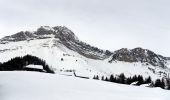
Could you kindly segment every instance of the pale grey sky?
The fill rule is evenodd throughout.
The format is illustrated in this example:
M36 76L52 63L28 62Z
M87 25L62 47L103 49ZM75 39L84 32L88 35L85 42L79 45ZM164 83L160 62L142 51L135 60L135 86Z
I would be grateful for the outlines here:
M170 45L169 47L170 39L170 0L0 0L0 38L7 35L13 34L20 31L33 30L41 26L45 25L54 26L63 25L69 28L82 40L90 44L98 47L103 49L107 49L113 51L122 48L130 48L141 47L152 50L157 53L170 57Z

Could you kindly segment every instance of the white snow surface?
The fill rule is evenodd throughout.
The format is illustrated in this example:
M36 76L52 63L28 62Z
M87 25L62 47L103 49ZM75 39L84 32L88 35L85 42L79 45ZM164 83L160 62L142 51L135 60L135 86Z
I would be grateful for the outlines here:
M35 65L31 64L24 67L29 68L34 68L39 69L43 69L43 66L39 65Z
M170 92L168 90L164 90L160 88L155 88L143 87L127 85L112 83L98 80L86 79L77 78L72 76L67 76L55 74L49 74L36 72L18 71L5 72L1 71L0 74L0 100L169 100L170 96Z
M157 72L161 71L164 72L169 73L169 71L150 65L146 65L139 62L135 63L131 63L118 61L112 63L108 63L108 62L110 58L103 60L96 60L87 58L69 49L62 44L59 39L55 38L49 38L47 39L41 39L26 41L14 42L10 42L6 44L1 44L0 47L0 60L1 62L5 62L11 59L12 58L19 56L23 56L28 54L39 57L40 58L44 60L54 69L56 73L63 74L72 74L70 75L74 74L67 71L70 70L75 70L76 74L80 76L90 77L91 78L95 75L103 76L108 76L112 74L117 75L124 73L127 77L135 75L142 75L145 77L151 76L153 80L162 77L164 77ZM147 68L155 69L153 70L157 71L155 73ZM63 61L61 61L61 58L63 58ZM166 63L169 64L170 64L170 63Z

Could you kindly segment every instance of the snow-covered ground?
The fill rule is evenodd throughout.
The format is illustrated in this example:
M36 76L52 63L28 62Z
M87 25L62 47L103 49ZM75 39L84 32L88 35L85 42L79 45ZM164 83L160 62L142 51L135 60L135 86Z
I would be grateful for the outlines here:
M99 75L100 77L105 76L109 76L112 74L118 74L124 73L127 77L135 75L141 75L145 77L151 76L153 80L154 80L163 76L158 73L160 71L168 73L170 72L163 69L150 65L146 65L139 62L133 63L123 62L119 61L111 63L107 63L110 59L110 58L103 60L96 60L87 58L81 55L76 52L69 49L64 45L56 38L49 38L47 39L40 39L28 41L12 42L10 42L6 44L1 44L0 47L0 62L5 62L11 59L12 58L19 56L23 56L29 54L40 58L44 60L54 69L56 73L65 74L69 74L71 73L66 73L66 71L71 70L75 70L77 75L81 76L90 77L92 78L95 75ZM156 72L154 73L148 68L154 69ZM167 63L167 66L170 65L170 63ZM63 59L63 61L60 60Z
M170 98L170 91L161 89L159 88L154 88L142 87L126 85L107 82L102 81L98 80L86 79L77 78L72 76L66 76L55 74L50 74L35 72L17 71L5 72L1 71L0 74L0 100L169 100Z

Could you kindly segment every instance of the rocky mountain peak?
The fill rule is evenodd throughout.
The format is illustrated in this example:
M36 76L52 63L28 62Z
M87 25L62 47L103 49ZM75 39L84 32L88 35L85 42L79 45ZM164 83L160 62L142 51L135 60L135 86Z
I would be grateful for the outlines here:
M115 61L119 61L132 62L139 62L146 63L150 64L154 66L159 66L163 68L166 67L166 61L165 61L166 59L162 56L155 53L149 50L145 49L139 47L139 48L130 49L124 48L123 48L119 50L117 50L113 53L112 58L109 62Z
M57 40L57 42L78 53L88 58L95 59L104 59L109 57L112 53L110 51L106 50L107 51L99 49L96 47L90 46L90 45L83 42L79 40L71 30L64 26L58 26L52 27L46 26L42 26L37 29L37 30L33 32L25 31L25 32L23 31L10 36L7 36L1 39L0 40L0 44L5 44L10 42L27 41L33 40L44 39L53 38ZM52 44L55 46L57 46L57 43Z
M36 31L32 32L26 31L22 31L10 36L7 36L1 39L0 40L0 44L5 44L11 42L26 41L42 39L54 38L57 42L52 44L55 46L59 45L57 44L59 43L72 50L88 58L94 59L98 59L103 60L107 58L111 58L112 59L108 62L116 61L133 62L139 62L146 63L150 64L154 66L159 66L163 68L166 67L166 61L170 60L170 58L159 55L149 50L138 47L139 48L130 49L124 48L111 52L107 50L102 50L98 48L85 43L85 42L80 41L71 30L64 26L57 26L53 27L47 26L40 26Z
M44 39L53 37L63 39L61 40L65 40L78 39L75 35L71 30L64 26L57 26L53 27L47 26L43 26L39 27L36 31L32 32L26 31L22 31L10 36L7 36L1 39L0 38L0 43L2 44L10 42L14 42L28 40L40 39Z

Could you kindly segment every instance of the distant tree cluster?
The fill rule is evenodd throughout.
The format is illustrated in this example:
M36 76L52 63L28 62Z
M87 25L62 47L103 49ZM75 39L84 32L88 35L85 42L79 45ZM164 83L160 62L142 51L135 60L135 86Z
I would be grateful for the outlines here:
M166 78L162 79L157 79L154 84L155 87L160 87L164 89L170 90L170 78Z
M123 72L122 74L114 76L113 74L111 75L109 76L111 77L106 77L102 76L100 79L98 75L95 75L93 78L93 79L98 80L102 79L100 80L111 82L123 84L127 84L129 85L133 83L134 82L136 82L135 86L136 85L138 86L144 84L149 84L150 82L150 87L160 87L164 89L169 89L170 91L170 79L157 79L154 83L152 80L150 76L149 77L144 79L142 75L135 75L132 77L126 77L124 74Z
M167 78L164 80L165 88L166 89L170 90L170 78Z
M0 71L6 71L21 70L25 70L25 66L32 64L37 65L42 65L44 70L48 73L54 73L54 71L47 65L45 61L37 57L29 55L27 55L23 57L17 57L13 58L10 60L1 64L0 65Z
M165 84L163 78L162 80L158 79L157 79L154 84L155 87L160 87L164 89L165 88Z

